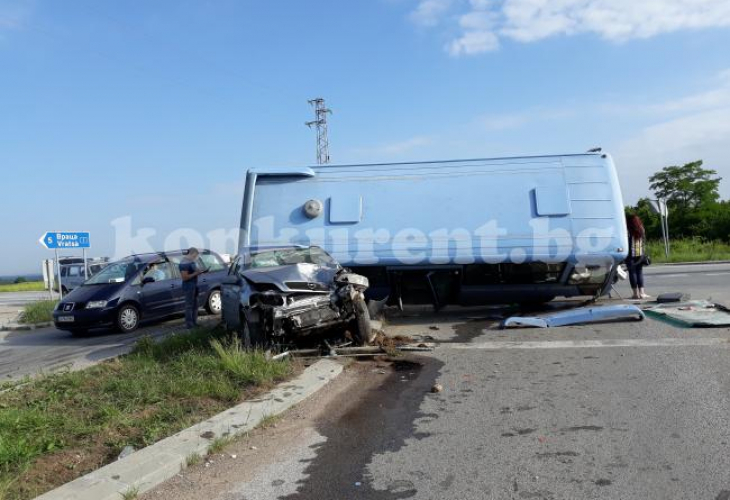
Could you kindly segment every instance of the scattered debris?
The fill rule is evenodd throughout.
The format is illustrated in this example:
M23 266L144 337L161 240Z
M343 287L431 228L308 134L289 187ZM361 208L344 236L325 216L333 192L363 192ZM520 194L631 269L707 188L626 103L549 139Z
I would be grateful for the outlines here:
M136 451L134 447L130 445L128 445L123 448L118 457L117 460L121 460L132 454Z
M428 329L432 330L437 331L441 329L437 326L433 325L428 327L430 328Z
M673 292L669 293L663 293L657 296L656 301L657 303L661 303L684 302L689 301L691 297L690 294L687 294L679 292Z
M517 327L527 327L546 328L591 323L618 320L635 320L639 321L643 320L645 316L641 309L634 305L612 305L600 307L583 307L544 315L528 317L514 316L508 318L502 323L502 328Z
M667 304L660 304L643 309L645 312L654 316L663 317L690 327L723 327L730 326L730 310L725 306L707 301L701 300L697 301L692 301Z
M254 450L254 451L258 449L256 446L252 446L251 445L250 450Z
M434 384L431 389L431 393L439 393L443 391L443 386L440 384Z
M289 351L285 351L281 353L273 356L272 355L271 360L280 360L285 359L285 358L290 356L291 354L291 352Z

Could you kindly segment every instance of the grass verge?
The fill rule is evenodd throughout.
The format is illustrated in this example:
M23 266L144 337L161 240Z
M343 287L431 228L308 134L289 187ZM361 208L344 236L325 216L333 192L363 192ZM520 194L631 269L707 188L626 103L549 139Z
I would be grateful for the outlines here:
M45 291L45 286L43 281L30 281L32 282L16 283L0 283L0 292L13 292L36 291Z
M33 302L25 306L23 311L20 316L19 322L23 324L29 324L49 322L53 320L52 314L57 302L49 300Z
M717 241L706 241L699 239L679 239L677 240L670 240L670 254L668 259L665 254L663 241L659 240L647 241L647 249L653 263L669 263L696 262L730 260L730 244Z
M220 329L201 329L189 333L172 336L158 343L147 337L140 340L131 354L81 371L55 375L33 381L16 389L0 394L0 500L27 500L115 460L125 446L144 447L214 415L291 375L293 370L290 361L268 361L262 352L244 352L237 340L231 339Z

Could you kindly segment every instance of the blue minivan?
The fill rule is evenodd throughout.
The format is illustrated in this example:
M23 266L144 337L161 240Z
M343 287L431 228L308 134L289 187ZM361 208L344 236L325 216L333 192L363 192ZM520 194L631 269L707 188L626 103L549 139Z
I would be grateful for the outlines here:
M53 317L55 326L76 335L86 335L91 328L113 327L122 332L130 332L136 329L142 321L157 320L184 313L185 304L178 264L188 250L175 251L133 255L112 263L64 297L54 310ZM219 255L209 250L200 250L198 265L210 271L198 277L199 305L212 314L221 314L220 284L228 272L228 267Z

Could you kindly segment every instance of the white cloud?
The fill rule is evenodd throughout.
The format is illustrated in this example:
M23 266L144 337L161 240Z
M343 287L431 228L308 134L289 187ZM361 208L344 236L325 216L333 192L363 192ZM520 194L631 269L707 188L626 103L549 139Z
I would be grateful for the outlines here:
M479 30L472 30L464 33L458 38L450 42L445 46L448 53L453 56L477 54L495 50L499 48L499 40L496 34L489 31Z
M632 203L640 197L648 194L648 176L666 166L682 164L699 159L703 159L708 168L716 169L725 180L721 185L721 195L726 198L730 196L730 149L726 146L730 140L730 71L723 71L718 77L715 88L661 103L646 106L644 112L654 112L655 121L616 145L613 149L626 200Z
M500 39L510 39L525 43L561 35L566 36L588 33L593 33L607 40L618 42L682 30L718 27L730 27L730 1L726 0L469 0L459 0L461 14L452 28L459 31L446 46L447 51L454 56L480 53L494 50L499 47ZM446 10L431 15L444 3L452 3L444 0L421 0L411 16L427 20L422 25L433 26L437 24L434 20Z
M411 12L410 17L411 21L419 25L428 27L437 25L447 11L451 6L453 0L421 0L415 10Z

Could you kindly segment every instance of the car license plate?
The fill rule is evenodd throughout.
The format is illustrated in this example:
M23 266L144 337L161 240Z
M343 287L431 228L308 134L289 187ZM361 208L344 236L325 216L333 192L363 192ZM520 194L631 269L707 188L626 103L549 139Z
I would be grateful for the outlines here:
M74 316L59 316L58 321L61 322L74 322Z

